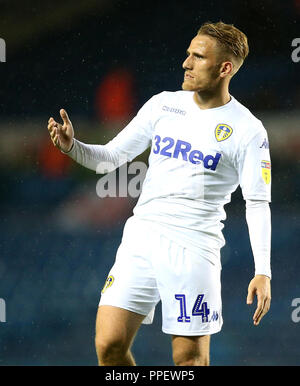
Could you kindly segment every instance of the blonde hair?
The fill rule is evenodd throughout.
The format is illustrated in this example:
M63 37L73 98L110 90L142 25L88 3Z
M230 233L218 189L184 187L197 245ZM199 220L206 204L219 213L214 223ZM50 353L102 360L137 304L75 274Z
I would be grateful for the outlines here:
M202 25L198 31L197 35L207 35L217 40L222 58L222 60L231 59L234 63L235 68L233 73L236 73L243 63L249 53L249 49L247 36L241 31L232 24L226 24L220 21L216 23L207 22Z

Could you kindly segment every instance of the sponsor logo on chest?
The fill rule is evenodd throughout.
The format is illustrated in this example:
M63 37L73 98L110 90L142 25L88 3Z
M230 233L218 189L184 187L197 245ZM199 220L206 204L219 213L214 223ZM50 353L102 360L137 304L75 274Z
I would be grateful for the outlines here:
M193 164L199 164L203 163L204 168L209 169L214 171L216 169L221 157L221 153L209 154L205 155L203 152L197 149L193 149L191 143L178 139L177 140L171 137L163 137L156 135L154 139L152 150L154 154L159 154L163 156L171 158L180 159Z

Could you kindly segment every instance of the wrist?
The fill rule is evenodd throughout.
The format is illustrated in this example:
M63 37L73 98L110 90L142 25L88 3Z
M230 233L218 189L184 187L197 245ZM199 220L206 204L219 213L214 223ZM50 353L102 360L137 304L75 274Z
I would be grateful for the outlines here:
M270 276L266 274L255 274L254 278L255 277L260 277L265 278L271 280L271 276Z
M68 150L65 150L61 149L63 153L68 154L66 153L70 153L73 148L74 144L74 139L72 139L71 145Z

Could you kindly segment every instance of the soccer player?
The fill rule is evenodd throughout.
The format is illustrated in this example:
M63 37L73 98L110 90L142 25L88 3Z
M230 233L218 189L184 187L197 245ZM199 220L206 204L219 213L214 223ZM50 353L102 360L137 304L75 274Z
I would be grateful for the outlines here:
M224 205L230 201L232 192L240 185L246 205L246 217L254 260L254 275L248 287L247 305L258 299L252 322L257 326L269 309L271 296L270 283L271 278L270 255L271 225L269 203L271 199L271 167L267 132L261 122L229 93L229 84L249 53L246 35L232 25L220 22L203 24L188 46L186 58L183 63L184 79L181 90L174 92L161 92L148 100L129 124L115 137L105 145L87 145L75 139L72 124L65 110L59 110L64 124L57 123L51 116L48 122L48 130L55 146L85 167L95 170L104 162L111 162L116 169L122 162L131 161L151 145L149 165L140 196L131 217L126 222L117 255L102 291L97 314L95 342L99 365L136 365L130 349L141 323L152 323L155 306L161 299L162 305L162 331L172 336L173 361L175 365L210 365L210 335L220 331L223 323L222 312L220 270L220 250L225 242L222 234L223 222L225 218Z

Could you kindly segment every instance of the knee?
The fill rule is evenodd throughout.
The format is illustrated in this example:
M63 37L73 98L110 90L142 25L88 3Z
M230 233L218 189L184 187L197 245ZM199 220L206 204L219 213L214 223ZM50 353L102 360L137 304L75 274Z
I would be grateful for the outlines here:
M204 354L191 352L183 351L178 351L173 353L173 359L175 366L209 366L209 354L207 353Z
M120 362L121 358L122 360L126 354L126 349L124 349L124 343L119 340L110 340L104 339L101 337L96 336L95 339L95 346L99 363L100 364L105 366L106 365L113 365L116 363Z

